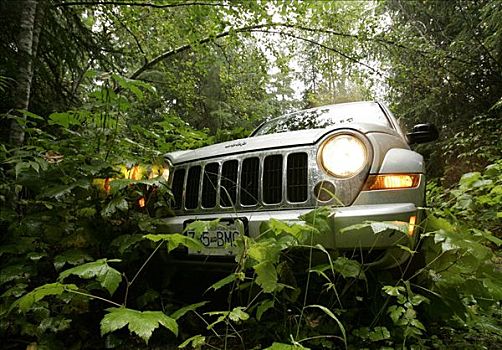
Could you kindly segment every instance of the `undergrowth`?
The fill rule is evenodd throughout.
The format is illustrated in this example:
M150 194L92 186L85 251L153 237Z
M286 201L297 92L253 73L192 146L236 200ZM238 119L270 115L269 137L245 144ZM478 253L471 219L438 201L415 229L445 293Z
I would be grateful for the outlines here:
M132 107L128 99L139 98L148 87L114 77L109 83L119 83L130 95L113 95L113 84L94 91L94 108L51 115L48 124L35 115L27 114L26 131L31 135L29 144L21 148L1 147L0 226L2 231L0 253L0 329L3 347L7 349L34 347L41 349L72 348L130 348L256 349L463 348L467 347L496 348L502 343L500 301L502 297L502 270L497 248L501 245L502 161L495 162L482 173L466 173L456 187L445 189L433 184L429 185L429 197L433 205L423 226L417 251L408 249L413 259L398 271L371 271L356 261L315 244L315 238L330 231L330 210L325 206L312 211L295 224L272 220L262 227L260 237L240 237L232 271L206 278L171 263L172 254L183 248L198 249L201 245L197 238L210 226L218 226L220 221L196 222L189 226L196 234L195 239L167 231L163 218L170 213L171 192L162 176L142 176L137 179L125 179L133 167L116 168L139 154L154 161L157 147L164 150L174 146L167 143L160 148L156 139L143 144L119 132L120 115ZM186 131L177 147L193 147L209 141L183 124ZM102 190L105 178L118 178L109 184L108 192ZM159 125L172 138L168 125ZM381 223L389 229L395 229L395 224Z

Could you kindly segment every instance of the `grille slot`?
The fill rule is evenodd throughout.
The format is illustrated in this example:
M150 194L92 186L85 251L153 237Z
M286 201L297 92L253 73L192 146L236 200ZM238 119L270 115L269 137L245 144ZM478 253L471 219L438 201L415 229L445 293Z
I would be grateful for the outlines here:
M259 178L259 158L254 157L245 159L242 164L241 181L240 191L241 195L240 201L242 205L256 205L258 202Z
M237 191L238 165L238 160L231 160L223 163L221 177L220 200L220 205L223 207L233 207L236 205Z
M185 169L181 168L182 169L178 169L174 172L172 186L172 190L174 201L173 209L181 209L182 207L183 188L186 170L185 172Z
M287 163L287 200L293 203L301 202L305 202L308 198L308 158L306 153L293 153L288 156Z
M201 166L194 166L189 169L188 174L186 185L186 189L185 208L188 209L196 209L198 206L198 199L200 180L201 170Z
M202 192L202 197L201 202L203 208L214 208L216 205L217 187L218 183L218 179L219 163L209 163L204 168L204 172Z
M265 158L264 162L263 183L263 202L267 204L276 204L282 202L282 155L272 155Z

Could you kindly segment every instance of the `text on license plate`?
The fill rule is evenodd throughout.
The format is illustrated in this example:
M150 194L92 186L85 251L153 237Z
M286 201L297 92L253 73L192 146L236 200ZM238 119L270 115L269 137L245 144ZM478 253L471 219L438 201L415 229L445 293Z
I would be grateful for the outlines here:
M219 222L217 226L201 233L199 239L205 249L199 251L189 250L188 252L191 254L218 255L233 255L236 247L237 247L236 241L241 234L243 225L239 219L231 222ZM188 230L184 233L189 237L197 239L197 233L193 230Z

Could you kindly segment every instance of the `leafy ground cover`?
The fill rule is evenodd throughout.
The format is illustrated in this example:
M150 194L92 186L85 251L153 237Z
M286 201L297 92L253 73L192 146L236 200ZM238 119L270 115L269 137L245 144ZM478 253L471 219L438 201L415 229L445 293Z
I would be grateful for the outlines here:
M161 176L150 179L126 179L111 181L108 193L96 185L96 179L122 176L114 164L127 153L99 147L99 142L86 147L88 137L109 137L106 130L114 130L118 119L82 126L78 111L51 115L52 128L44 130L37 126L39 116L28 114L27 130L33 143L14 150L2 148L4 162L1 189L2 212L1 279L2 297L0 325L6 348L23 348L31 344L37 348L224 348L228 349L377 348L496 348L501 341L502 272L497 248L501 243L502 163L498 160L483 171L464 174L456 186L446 189L432 183L429 187L430 208L427 222L422 229L420 250L409 252L416 258L396 272L367 270L356 261L310 244L312 237L328 230L326 208L319 208L302 218L303 224L292 225L272 219L257 239L243 237L240 242L234 270L206 280L207 286L179 277L191 273L169 263L169 255L179 247L198 248L199 241L180 234L167 234L162 218L169 210L170 191ZM128 105L119 96L105 101L109 110L119 113ZM199 236L210 225L218 225L216 221L196 223L191 227ZM199 134L190 132L179 136L197 143ZM133 92L137 87L134 82L121 83ZM320 265L312 258L315 254L325 257ZM138 144L130 147L132 156Z

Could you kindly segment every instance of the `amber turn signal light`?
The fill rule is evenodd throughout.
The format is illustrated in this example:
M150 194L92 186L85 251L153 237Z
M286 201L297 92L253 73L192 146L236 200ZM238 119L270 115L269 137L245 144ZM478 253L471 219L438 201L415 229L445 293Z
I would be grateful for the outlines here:
M367 180L363 189L367 191L374 190L397 189L414 188L418 186L420 181L420 177L419 174L388 174L384 175L370 175Z
M414 235L416 222L417 217L415 216L411 216L409 220L408 227L408 236L411 237Z
M145 207L146 203L145 204L145 199L146 198L143 197L139 198L138 203L138 204L140 208L141 208Z

